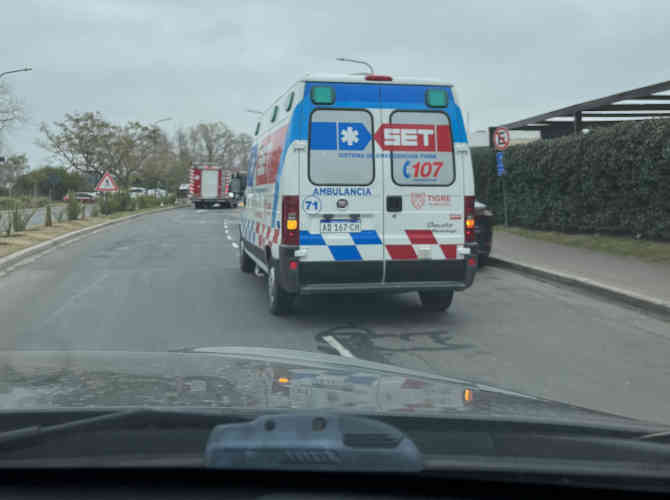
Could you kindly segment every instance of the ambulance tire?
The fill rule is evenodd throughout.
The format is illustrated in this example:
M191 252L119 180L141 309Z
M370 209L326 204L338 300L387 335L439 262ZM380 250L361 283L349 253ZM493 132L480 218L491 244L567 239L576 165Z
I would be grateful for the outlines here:
M451 291L441 292L424 291L418 293L424 310L435 312L445 311L452 303L454 293L452 289Z
M273 315L280 316L287 314L290 310L295 296L283 290L279 284L278 274L279 272L277 262L271 260L268 272L267 283L268 289L269 305L270 311Z
M239 259L240 263L240 270L245 273L252 273L255 268L255 262L248 256L244 250L244 241L240 239L240 255Z

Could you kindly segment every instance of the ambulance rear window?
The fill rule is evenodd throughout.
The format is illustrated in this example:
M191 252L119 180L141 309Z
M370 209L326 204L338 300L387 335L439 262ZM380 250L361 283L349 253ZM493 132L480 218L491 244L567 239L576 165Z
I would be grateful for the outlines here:
M394 111L390 118L390 124L385 131L386 149L391 151L392 178L396 184L401 185L447 186L452 184L455 179L455 173L452 136L448 115L443 112L439 111Z
M372 114L365 110L350 110L320 109L313 112L310 119L309 140L308 175L311 183L318 185L369 185L374 179L374 156L372 132L373 128Z
M329 105L333 104L335 100L335 96L334 89L328 86L316 86L312 88L311 93L312 103L319 105Z

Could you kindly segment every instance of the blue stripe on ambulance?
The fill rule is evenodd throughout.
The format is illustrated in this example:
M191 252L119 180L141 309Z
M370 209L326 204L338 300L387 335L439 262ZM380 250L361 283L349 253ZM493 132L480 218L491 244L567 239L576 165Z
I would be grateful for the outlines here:
M326 245L325 241L321 234L313 234L306 231L300 230L300 246L314 245L321 246Z
M272 212L272 227L278 227L277 216L278 199L281 176L287 150L294 140L308 140L308 129L307 124L312 111L317 107L311 102L311 87L327 85L335 89L336 105L331 108L377 109L381 108L399 110L436 110L425 105L425 93L428 88L443 88L447 93L449 97L448 107L440 109L446 111L449 116L453 141L457 143L467 143L467 137L464 125L461 109L454 103L452 90L448 87L420 85L395 85L391 84L377 85L348 83L306 82L303 100L295 108L290 123L276 178ZM376 128L382 124L375 124ZM334 133L331 137L336 137Z
M327 246L335 261L359 261L363 259L357 247L359 245L381 245L382 243L376 230L365 230L358 233L348 233L353 244L346 244L328 245L324 238L321 234L315 234L302 230L300 233L300 246Z
M352 239L356 245L366 245L364 244L373 245L381 245L382 243L376 230L365 230L358 233L350 233Z
M363 260L355 245L329 245L328 247L335 261L358 261Z

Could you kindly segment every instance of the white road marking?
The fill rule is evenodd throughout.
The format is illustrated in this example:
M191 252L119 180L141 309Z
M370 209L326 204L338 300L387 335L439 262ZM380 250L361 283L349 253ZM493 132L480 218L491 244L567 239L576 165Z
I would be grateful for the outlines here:
M351 358L355 358L355 356L345 347L336 339L332 336L328 335L323 337L324 342L325 341L338 352L341 356Z
M232 241L232 237L229 235L227 235L227 239Z
M237 243L233 242L232 244L234 248L237 248L235 249L239 248L239 245Z
M197 210L196 213L204 213L207 211L205 210Z

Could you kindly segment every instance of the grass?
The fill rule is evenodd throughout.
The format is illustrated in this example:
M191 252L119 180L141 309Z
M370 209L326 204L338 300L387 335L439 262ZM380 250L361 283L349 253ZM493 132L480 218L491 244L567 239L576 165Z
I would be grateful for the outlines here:
M68 221L58 222L54 219L52 227L46 227L42 225L31 227L24 231L16 233L12 233L10 237L0 236L0 258L32 246L55 238L61 235L108 221L113 220L133 214L155 210L155 208L143 210L116 212L107 216L88 217L84 220Z
M645 240L637 240L630 237L581 234L569 234L557 232L533 230L516 227L505 227L501 225L496 225L493 231L503 231L520 236L568 246L587 249L614 255L634 257L645 261L666 264L670 264L670 243Z

